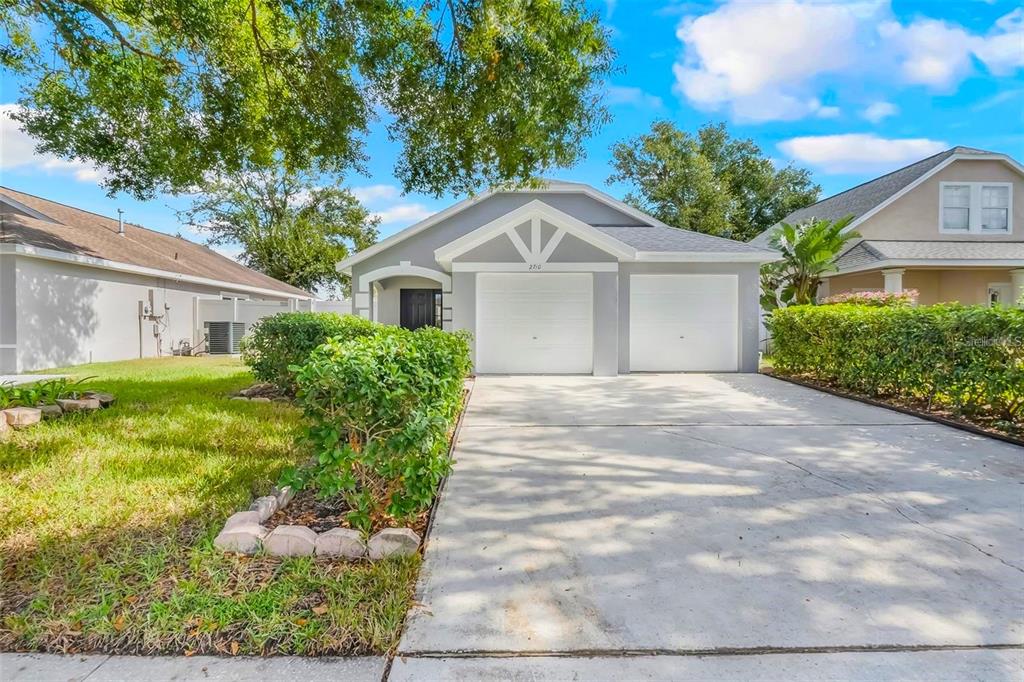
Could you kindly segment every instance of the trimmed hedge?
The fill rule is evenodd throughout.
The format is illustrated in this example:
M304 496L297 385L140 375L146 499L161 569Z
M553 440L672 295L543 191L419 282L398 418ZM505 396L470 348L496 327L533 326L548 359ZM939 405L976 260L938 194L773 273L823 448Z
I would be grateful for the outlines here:
M891 396L927 401L929 405L941 405L967 417L996 419L1015 429L1024 425L1024 310L948 304L923 307L839 304L826 306L794 306L774 311L765 321L772 335L774 367L780 372L804 375L872 396Z
M260 320L241 341L241 354L243 362L248 365L258 380L274 384L284 392L294 394L296 387L293 372L290 367L304 364L314 349L332 338L349 339L374 334L378 325L357 316L343 316L333 313L292 312L279 314Z
M425 327L414 332L395 327L371 324L371 333L350 338L334 337L315 350L303 367L296 367L297 398L311 424L308 436L316 451L316 464L310 469L291 473L286 483L302 486L313 483L322 497L342 496L351 510L348 522L365 532L386 523L389 518L404 524L431 505L439 483L452 467L448 452L448 436L461 407L464 380L470 370L469 340L466 334Z

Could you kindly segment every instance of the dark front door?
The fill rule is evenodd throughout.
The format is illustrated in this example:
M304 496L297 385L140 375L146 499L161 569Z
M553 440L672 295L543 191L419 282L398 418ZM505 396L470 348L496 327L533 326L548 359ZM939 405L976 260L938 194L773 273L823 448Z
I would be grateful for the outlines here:
M441 292L433 289L400 289L400 326L412 330L425 326L437 326Z

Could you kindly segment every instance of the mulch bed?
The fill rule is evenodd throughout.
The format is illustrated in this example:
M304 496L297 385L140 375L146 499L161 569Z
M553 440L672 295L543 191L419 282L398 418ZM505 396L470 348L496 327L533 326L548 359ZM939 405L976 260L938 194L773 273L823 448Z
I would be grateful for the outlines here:
M316 491L312 489L305 489L297 492L286 508L278 511L263 524L269 531L280 525L301 525L306 526L319 533L338 527L347 528L352 527L345 516L351 510L340 496L324 499L319 498ZM425 540L427 536L432 518L446 483L447 477L440 484L434 500L430 507L419 514L408 523L398 523L392 519L375 520L371 534L388 527L409 527ZM471 390L467 388L463 393L463 401L462 406L449 435L449 455L451 456L468 402Z
M1024 447L1024 434L1009 433L983 420L974 420L934 406L930 408L925 401L916 401L904 398L871 396L837 387L831 384L803 375L788 375L773 369L761 369L763 374L785 381L860 402L889 409L977 434L990 437Z
M315 490L306 489L298 492L286 508L278 511L262 525L271 530L280 525L299 525L308 526L318 534L337 527L347 528L351 527L346 518L349 508L340 497L319 499ZM428 521L430 509L424 511L409 523L399 523L387 520L374 525L373 532L389 527L409 527L423 538Z

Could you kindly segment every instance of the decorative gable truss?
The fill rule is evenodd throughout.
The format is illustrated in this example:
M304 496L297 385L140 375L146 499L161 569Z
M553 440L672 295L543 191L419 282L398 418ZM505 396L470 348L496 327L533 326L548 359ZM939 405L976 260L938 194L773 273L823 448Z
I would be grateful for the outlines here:
M576 271L616 271L618 260L634 260L637 250L581 221L538 200L534 200L515 210L435 250L435 258L442 267L451 271L559 272ZM521 262L453 262L457 258L502 235L506 235L521 258ZM598 262L551 262L552 255L568 234L612 257ZM554 232L547 236L543 227L545 223L554 227ZM529 225L524 235L518 228Z

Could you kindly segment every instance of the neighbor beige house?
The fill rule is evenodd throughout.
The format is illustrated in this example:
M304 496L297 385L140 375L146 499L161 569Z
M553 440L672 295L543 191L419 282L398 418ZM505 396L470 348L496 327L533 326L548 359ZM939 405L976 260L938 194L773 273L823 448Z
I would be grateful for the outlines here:
M917 289L921 305L958 301L965 304L1020 305L1024 292L1024 166L1005 154L962 147L955 147L789 214L782 222L793 224L812 219L836 220L851 214L854 219L848 228L860 234L837 259L838 271L826 276L818 298L845 292ZM752 240L755 245L767 245L771 229Z

